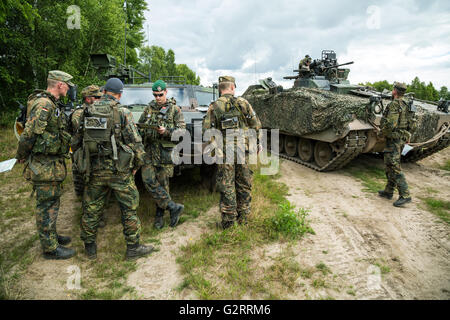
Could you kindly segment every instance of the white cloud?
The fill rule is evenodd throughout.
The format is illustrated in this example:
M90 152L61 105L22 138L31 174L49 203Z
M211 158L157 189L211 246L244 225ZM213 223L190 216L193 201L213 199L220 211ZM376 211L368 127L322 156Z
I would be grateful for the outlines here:
M238 93L242 93L248 85L255 83L258 79L269 76L286 87L292 86L292 82L282 80L283 76L292 74L292 70L297 68L299 60L306 54L318 59L323 48L337 51L339 62L356 61L351 67L350 80L355 83L368 81L387 80L391 82L398 80L409 82L416 76L427 82L432 81L435 86L449 85L450 63L450 2L444 0L427 2L410 0L390 1L335 1L329 0L312 3L308 1L286 0L267 2L252 0L241 1L233 0L166 0L163 5L149 0L149 11L146 15L150 28L150 44L174 49L177 63L187 63L201 78L202 84L207 85L217 81L218 75L227 74L235 76L238 84ZM379 28L367 28L378 25L369 19L374 19L372 5L379 9Z

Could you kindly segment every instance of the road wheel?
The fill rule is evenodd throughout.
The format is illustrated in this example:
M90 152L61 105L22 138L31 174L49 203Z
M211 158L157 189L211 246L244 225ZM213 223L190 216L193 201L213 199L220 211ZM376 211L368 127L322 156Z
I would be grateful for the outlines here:
M306 162L311 162L314 156L314 148L313 141L309 139L299 138L298 143L298 152L300 159Z
M333 153L329 143L319 141L315 143L314 154L314 158L316 163L319 167L323 167L332 159L333 155Z
M284 140L284 145L286 154L291 157L295 157L297 153L297 137L291 136L286 136Z

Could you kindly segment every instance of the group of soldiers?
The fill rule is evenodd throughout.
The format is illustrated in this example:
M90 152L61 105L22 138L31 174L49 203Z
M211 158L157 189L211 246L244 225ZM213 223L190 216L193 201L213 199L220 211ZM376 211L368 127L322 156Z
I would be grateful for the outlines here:
M151 86L155 100L148 103L136 126L128 108L121 105L120 101L124 86L119 78L110 78L101 90L96 86L92 85L82 90L83 105L75 110L69 119L58 105L58 100L65 96L74 86L71 75L61 71L49 71L46 90L36 90L27 100L27 121L20 139L16 157L20 163L25 163L24 177L31 182L36 193L36 223L44 257L48 259L69 259L76 254L75 250L66 247L72 238L58 234L56 225L60 204L62 183L67 175L66 162L71 148L73 166L84 176L83 211L81 219L81 238L84 242L85 254L90 259L97 259L97 230L101 223L103 210L109 193L115 196L120 208L124 234L127 246L126 259L133 259L147 255L154 251L153 246L140 244L141 223L137 213L139 196L134 177L140 168L145 189L150 193L156 204L155 228L160 229L164 227L164 214L167 209L170 215L170 226L175 228L185 207L173 201L169 192L169 178L173 176L172 152L175 145L170 141L173 131L186 127L181 109L167 95L167 84L160 79ZM218 164L218 184L221 191L220 209L222 214L221 228L226 229L237 223L245 223L250 210L252 181L252 172L247 164ZM235 129L261 129L260 121L246 99L234 97L236 85L234 77L225 76L219 78L219 90L221 97L210 106L205 119L204 129L214 128L223 131L230 128L222 126L230 117L237 118Z
M160 229L164 227L164 212L169 211L171 228L178 224L184 206L173 201L169 191L169 178L173 176L174 168L171 157L174 145L170 138L174 131L186 127L182 112L172 99L168 99L166 82L159 80L151 86L155 100L148 103L136 126L128 108L119 104L124 86L119 78L109 78L102 90L93 85L82 90L83 105L75 110L68 119L58 105L58 100L66 95L74 85L71 81L72 76L62 71L49 71L47 90L37 90L28 98L26 127L20 139L16 157L20 163L25 163L24 177L31 182L36 193L36 224L45 259L69 259L75 255L75 250L66 247L72 238L58 234L56 226L61 194L61 186L67 174L66 163L71 148L73 165L85 178L85 187L83 197L83 213L81 219L81 235L85 248L85 253L89 259L97 259L97 232L109 193L114 195L120 207L124 234L127 246L126 259L133 259L150 254L154 250L153 246L140 244L141 224L137 212L139 196L134 177L139 168L146 190L150 193L156 204L155 228ZM381 197L392 199L396 187L400 196L394 205L401 206L411 201L407 183L400 167L400 157L403 146L411 137L407 115L407 105L402 98L406 90L406 84L394 83L393 100L385 109L381 123L381 131L387 140L384 158L388 182L385 189L378 192ZM220 193L221 228L226 229L236 224L246 224L251 210L252 173L246 156L244 163L235 158L233 163L218 162L217 167L217 187ZM221 76L219 80L219 99L210 105L203 123L203 130L214 129L220 130L226 146L226 131L232 129L243 130L254 129L260 133L261 123L249 102L241 97L235 97L236 83L232 76ZM257 152L262 151L258 133ZM247 142L245 153L250 152ZM229 151L225 148L222 157Z

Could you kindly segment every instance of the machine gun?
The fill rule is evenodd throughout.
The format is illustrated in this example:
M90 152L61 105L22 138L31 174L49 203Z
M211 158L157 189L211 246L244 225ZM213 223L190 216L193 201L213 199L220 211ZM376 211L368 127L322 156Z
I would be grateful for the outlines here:
M437 110L447 113L449 113L450 100L446 100L440 99L438 103L438 107Z
M148 75L138 70L131 66L127 67L121 64L118 64L115 57L111 55L107 54L91 54L90 56L92 65L97 71L100 77L106 80L110 78L119 78L123 83L130 84L134 84L136 79L143 79L151 83L151 72Z

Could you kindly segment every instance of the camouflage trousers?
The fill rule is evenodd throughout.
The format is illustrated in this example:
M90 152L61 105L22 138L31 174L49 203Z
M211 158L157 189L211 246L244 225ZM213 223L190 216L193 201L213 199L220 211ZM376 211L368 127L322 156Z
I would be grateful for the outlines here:
M141 229L141 223L137 214L137 210L139 203L139 193L135 184L134 177L131 173L127 174L117 174L115 175L94 173L85 189L83 205L83 213L81 221L81 239L86 243L91 243L96 241L97 231L100 219L109 191L114 195L119 205L121 212L121 219L123 227L123 232L126 242L131 245L139 242Z
M149 192L159 208L166 209L170 201L172 200L169 191L169 180L173 175L174 170L173 166L162 167L158 166L154 166L150 164L145 164L141 169L142 179L147 190Z
M252 178L253 173L247 164L217 164L217 188L221 195L220 200L220 210L222 217L222 222L229 222L239 220L245 220L251 210L251 200Z
M409 189L404 175L401 169L401 153L403 149L405 143L401 140L393 139L387 139L386 146L384 153L384 159L386 176L388 181L385 190L386 193L393 194L395 189L397 188L400 196L404 198L410 197Z
M33 184L36 195L36 223L40 241L44 252L53 252L58 246L56 226L60 204L61 190L61 183L58 182L50 183L45 183Z

